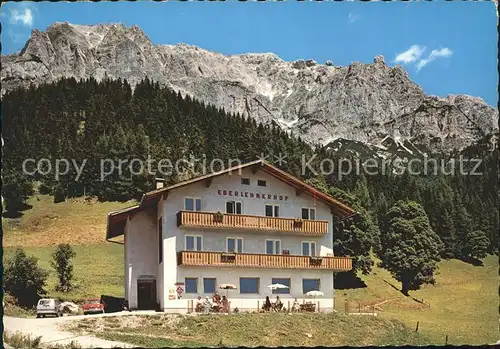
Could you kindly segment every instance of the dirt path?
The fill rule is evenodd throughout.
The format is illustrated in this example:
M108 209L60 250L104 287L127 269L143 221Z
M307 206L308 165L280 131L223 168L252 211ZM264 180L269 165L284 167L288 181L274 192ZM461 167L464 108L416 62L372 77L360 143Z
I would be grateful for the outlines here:
M96 347L103 348L110 348L114 347L131 348L135 346L125 343L110 341L87 335L77 335L67 331L60 329L61 325L73 321L91 317L114 316L127 315L128 313L121 313L97 315L93 316L68 316L57 318L56 317L35 319L10 317L6 316L3 317L4 329L11 333L20 332L24 334L30 334L35 337L42 336L41 344L67 344L72 341L76 341L84 348Z

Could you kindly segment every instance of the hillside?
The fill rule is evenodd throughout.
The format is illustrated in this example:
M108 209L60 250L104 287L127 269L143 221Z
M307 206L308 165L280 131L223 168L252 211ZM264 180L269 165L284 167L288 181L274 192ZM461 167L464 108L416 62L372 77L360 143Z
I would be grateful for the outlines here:
M61 243L69 243L73 245L83 245L100 244L105 242L106 221L108 212L133 205L133 201L123 203L111 202L98 202L94 199L77 198L71 199L64 203L54 204L52 196L47 195L37 195L28 199L28 204L34 207L23 212L22 217L12 219L2 218L3 228L3 248L16 246L31 247L40 247L55 246Z
M90 205L79 199L71 199L64 203L54 204L49 196L39 195L39 201L35 198L29 199L34 208L25 212L21 219L11 219L3 218L4 236L4 260L14 252L14 246L24 247L28 255L33 255L39 258L39 265L51 272L47 287L50 295L78 301L88 297L95 297L103 294L123 296L123 246L104 242L106 212L128 205L128 203L103 203L95 202ZM390 276L387 271L376 266L369 276L358 275L367 287L342 290L336 290L336 310L341 313L345 311L345 300L369 302L373 304L389 301L379 306L378 317L383 319L400 321L412 330L419 321L419 331L426 340L420 343L444 344L445 336L449 335L449 344L476 344L493 343L498 340L498 314L496 306L498 299L497 289L498 283L498 256L489 256L483 261L485 266L475 266L453 259L440 261L436 285L425 286L420 290L410 292L411 297L405 297L399 292L400 284ZM68 294L64 294L53 291L57 281L55 273L50 266L51 254L58 242L71 242L77 254L74 260L76 282L80 287ZM407 338L404 331L391 334L379 343L388 344L391 337L396 343ZM49 213L58 218L44 219ZM354 327L358 332L361 323ZM37 226L37 231L32 231L32 226ZM424 304L414 301L423 299ZM312 338L319 339L319 333ZM126 340L118 336L114 339ZM376 324L388 324L384 322Z
M326 144L337 139L347 139L378 145L388 136L399 142L408 141L434 151L447 152L465 147L498 129L496 111L479 98L462 95L451 95L445 98L425 95L421 88L409 79L407 72L399 66L393 67L387 66L382 56L376 56L371 64L354 62L347 66L338 66L329 61L322 64L309 59L288 62L271 53L252 53L227 56L185 44L169 45L155 45L138 26L127 27L122 24L76 25L65 22L52 24L46 31L33 30L31 37L19 54L2 56L2 92L21 87L55 81L62 77L87 78L92 77L100 81L105 77L126 79L133 87L146 77L179 92L232 113L239 113L265 123L273 123L302 137L312 143Z
M323 346L353 346L423 344L430 343L426 336L415 332L398 321L369 317L348 316L343 314L236 314L229 316L200 317L168 315L160 316L138 316L131 318L113 318L87 319L79 322L72 327L76 333L88 332L105 339L128 342L139 346L156 348L177 346L186 347L239 346L251 347L258 346L304 346L308 347Z

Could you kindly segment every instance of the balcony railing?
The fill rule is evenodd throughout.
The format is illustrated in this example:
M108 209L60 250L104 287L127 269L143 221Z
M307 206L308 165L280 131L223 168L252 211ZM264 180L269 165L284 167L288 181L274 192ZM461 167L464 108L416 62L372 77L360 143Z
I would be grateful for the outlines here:
M178 266L208 267L229 267L282 269L306 269L329 270L340 272L344 271L348 271L352 269L352 259L348 257L333 257L329 256L321 257L316 257L289 255L248 254L198 251L182 251L178 253Z
M317 236L322 236L328 233L328 221L285 218L258 216L238 214L223 214L219 216L215 213L211 212L179 211L178 216L178 226L187 227L205 228L228 229L253 230L258 231L277 231L296 235Z

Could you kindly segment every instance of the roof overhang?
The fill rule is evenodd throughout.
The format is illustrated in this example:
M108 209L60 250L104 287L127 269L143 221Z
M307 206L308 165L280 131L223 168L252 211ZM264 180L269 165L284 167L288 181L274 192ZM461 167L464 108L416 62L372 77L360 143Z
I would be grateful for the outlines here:
M357 212L347 205L320 191L301 180L262 160L259 160L232 167L228 169L197 177L189 180L180 182L174 185L148 192L143 195L139 204L131 207L116 211L110 212L108 215L106 239L110 239L124 234L125 225L129 217L136 213L156 206L160 199L167 199L169 191L197 182L209 180L215 177L233 172L239 172L245 168L251 168L254 173L261 170L278 179L296 188L300 193L304 192L312 196L330 206L332 214L342 220L354 216Z

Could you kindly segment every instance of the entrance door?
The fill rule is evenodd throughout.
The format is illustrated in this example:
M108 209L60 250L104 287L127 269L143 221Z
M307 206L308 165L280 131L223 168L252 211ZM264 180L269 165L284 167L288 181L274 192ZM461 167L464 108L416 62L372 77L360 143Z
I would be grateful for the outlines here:
M156 280L137 280L138 309L147 310L155 310L157 306L156 297Z

